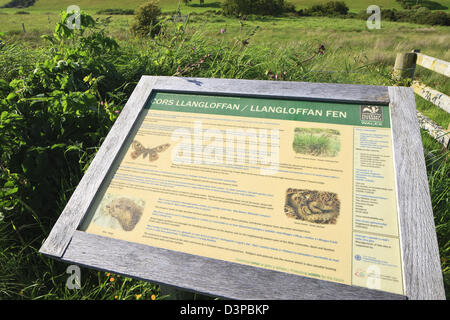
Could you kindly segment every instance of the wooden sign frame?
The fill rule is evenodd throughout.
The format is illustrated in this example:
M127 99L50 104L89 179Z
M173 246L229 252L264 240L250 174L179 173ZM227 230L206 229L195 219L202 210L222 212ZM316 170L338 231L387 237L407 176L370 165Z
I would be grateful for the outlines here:
M437 299L445 299L442 274L419 125L417 121L415 99L411 88L397 87L269 81L143 76L125 106L39 252L62 261L131 277L194 292L232 299ZM388 105L390 110L397 195L405 296L381 291L316 279L173 251L77 231L121 148L153 91L183 93L272 98Z

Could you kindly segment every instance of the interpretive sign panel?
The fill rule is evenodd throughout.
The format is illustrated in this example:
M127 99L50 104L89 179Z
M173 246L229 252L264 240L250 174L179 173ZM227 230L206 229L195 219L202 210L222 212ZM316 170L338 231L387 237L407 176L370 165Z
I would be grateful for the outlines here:
M416 237L401 232L415 221L405 222L406 211L402 203L420 200L422 206L414 204L417 221L428 219L429 229L434 228L428 195L404 194L408 184L399 184L399 167L396 161L403 142L396 138L396 109L394 91L408 89L365 86L340 86L341 92L333 85L294 83L278 82L144 77L145 86L138 87L121 115L133 117L132 123L116 123L108 136L117 135L104 143L115 150L104 151L105 160L90 165L108 167L91 174L97 185L89 192L88 203L79 196L85 207L79 207L81 214L71 212L71 235L58 236L54 230L40 251L64 260L212 295L242 299L294 299L419 298L422 293L411 290L411 259L405 255L406 241ZM438 256L433 252L427 263L435 264L434 289L422 298L442 297L443 293ZM416 155L424 177L413 182L428 191L422 153ZM427 244L437 247L434 230ZM55 227L65 225L63 215ZM405 113L416 111L403 106ZM414 100L403 103L415 107ZM410 162L406 170L418 165ZM58 244L50 251L51 241ZM275 88L263 90L269 84ZM417 122L412 129L418 132Z
M366 106L320 102L161 93L153 94L141 117L136 132L130 136L94 206L85 227L88 232L188 253L344 283L361 285L403 294L403 288L389 111L387 106Z

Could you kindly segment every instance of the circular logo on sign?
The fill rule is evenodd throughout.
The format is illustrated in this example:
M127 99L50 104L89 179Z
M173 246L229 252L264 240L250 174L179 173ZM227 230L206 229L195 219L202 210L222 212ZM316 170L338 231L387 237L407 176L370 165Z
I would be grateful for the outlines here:
M361 257L358 253L356 256L355 254L355 259L358 261L362 260L361 259Z

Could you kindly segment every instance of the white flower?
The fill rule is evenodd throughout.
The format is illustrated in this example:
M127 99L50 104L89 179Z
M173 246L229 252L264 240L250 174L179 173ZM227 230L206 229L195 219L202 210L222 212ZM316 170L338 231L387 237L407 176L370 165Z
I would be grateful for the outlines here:
M60 60L59 62L58 60L57 67L66 66L68 65L66 61L64 60Z

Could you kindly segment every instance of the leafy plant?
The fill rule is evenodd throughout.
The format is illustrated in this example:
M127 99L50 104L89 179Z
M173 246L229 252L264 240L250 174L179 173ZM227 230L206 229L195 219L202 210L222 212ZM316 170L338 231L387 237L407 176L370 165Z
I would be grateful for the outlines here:
M148 36L152 37L159 33L161 29L161 25L159 17L161 14L161 10L158 6L157 2L152 0L144 4L137 9L135 18L136 20L131 29L138 36L143 37Z
M134 15L134 10L132 9L125 9L115 8L113 9L104 9L97 11L97 14L108 15Z
M345 2L341 1L332 1L322 4L313 5L312 7L304 10L302 10L302 15L313 16L332 16L345 15L348 13L349 9Z
M61 181L68 181L74 176L80 176L89 158L84 158L85 164L80 163L80 154L92 154L93 149L106 134L117 114L101 105L104 94L101 79L114 72L108 58L117 48L116 42L108 37L100 30L95 30L95 22L89 15L81 14L82 25L79 30L70 29L67 24L68 14L63 12L62 20L57 26L53 35L44 37L51 43L50 56L37 64L32 72L19 71L18 78L9 82L0 80L0 186L0 207L5 208L5 221L21 225L27 221L39 220L47 214L55 214L55 201L62 192L60 188Z
M271 15L279 15L284 12L293 10L293 6L287 3L283 0L226 0L222 6L223 10L226 15L246 15L250 14Z

